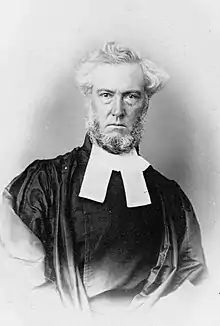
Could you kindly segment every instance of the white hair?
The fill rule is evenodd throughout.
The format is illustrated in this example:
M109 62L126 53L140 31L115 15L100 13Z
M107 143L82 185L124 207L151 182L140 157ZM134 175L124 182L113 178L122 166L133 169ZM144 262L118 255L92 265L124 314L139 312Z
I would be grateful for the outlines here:
M130 49L126 47L120 45L114 42L107 42L101 49L90 52L88 56L81 61L76 74L76 81L81 91L85 96L91 93L93 86L91 78L91 73L94 68L98 65L103 64L111 64L134 63L138 63L141 67L143 72L145 84L145 91L149 98L150 97L161 89L169 78L168 74L154 63L149 60L145 58L142 59L137 53Z

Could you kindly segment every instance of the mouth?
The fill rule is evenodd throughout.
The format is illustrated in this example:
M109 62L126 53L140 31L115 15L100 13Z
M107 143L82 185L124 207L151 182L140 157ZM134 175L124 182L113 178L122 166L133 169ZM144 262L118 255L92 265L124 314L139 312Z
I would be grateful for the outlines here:
M118 128L116 127L121 128L125 128L127 127L123 124L108 124L107 127L115 127Z

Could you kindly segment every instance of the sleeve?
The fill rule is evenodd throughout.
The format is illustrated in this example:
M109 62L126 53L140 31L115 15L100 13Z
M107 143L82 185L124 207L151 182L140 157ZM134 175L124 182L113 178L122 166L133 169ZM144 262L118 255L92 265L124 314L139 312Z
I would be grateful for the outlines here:
M8 187L4 190L2 198L0 217L0 238L1 246L5 254L8 258L6 264L13 268L14 277L17 277L19 270L22 277L23 281L31 287L34 287L45 283L44 270L45 251L44 244L46 237L46 227L45 223L48 212L48 187L47 174L40 161L36 161L10 183Z
M205 259L202 243L200 227L193 208L192 205L187 197L180 187L178 186L179 190L179 194L181 205L181 213L185 219L185 231L183 235L183 239L180 246L179 251L179 260L177 273L182 280L187 279L194 285L200 284L204 280L208 278L208 272Z

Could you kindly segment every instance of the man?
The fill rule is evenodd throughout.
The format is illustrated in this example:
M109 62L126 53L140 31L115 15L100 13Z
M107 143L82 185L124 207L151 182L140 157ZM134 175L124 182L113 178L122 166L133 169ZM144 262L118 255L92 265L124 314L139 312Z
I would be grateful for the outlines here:
M64 305L83 311L102 313L116 309L123 311L129 311L144 305L149 308L161 297L171 293L187 280L197 285L206 275L206 268L202 246L199 226L191 204L177 183L166 178L154 169L139 153L139 146L143 132L144 121L151 97L164 86L167 75L148 60L142 59L133 51L109 41L101 50L92 52L81 64L77 74L78 85L85 96L88 113L86 123L86 137L83 145L66 154L53 159L35 161L22 173L11 182L4 192L4 211L1 222L1 240L5 248L11 256L24 262L36 272L28 279L33 288L43 284L54 284Z

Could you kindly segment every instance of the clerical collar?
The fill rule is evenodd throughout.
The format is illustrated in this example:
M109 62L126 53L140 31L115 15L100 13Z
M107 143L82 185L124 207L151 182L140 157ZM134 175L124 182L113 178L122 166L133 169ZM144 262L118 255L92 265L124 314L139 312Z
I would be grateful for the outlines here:
M81 187L79 195L81 197L103 203L105 199L112 171L120 171L121 173L125 191L127 206L130 207L134 207L146 205L151 203L151 201L143 174L143 171L148 168L150 164L145 159L138 155L136 149L134 149L129 153L125 153L118 155L112 154L106 151L97 145L93 144Z

